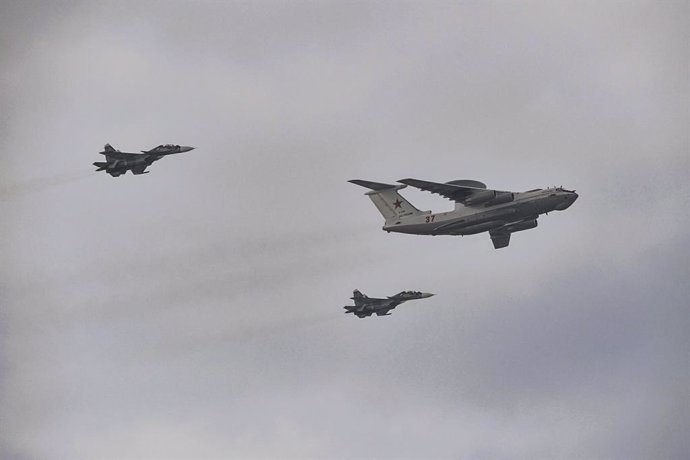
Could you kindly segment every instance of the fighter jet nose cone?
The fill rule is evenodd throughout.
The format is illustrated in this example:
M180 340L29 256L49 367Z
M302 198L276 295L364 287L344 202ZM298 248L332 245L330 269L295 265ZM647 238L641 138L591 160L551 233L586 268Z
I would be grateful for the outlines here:
M423 297L426 298L434 296L434 294L430 293L423 293Z
M181 151L187 152L195 149L195 147L189 146L182 146L181 149Z

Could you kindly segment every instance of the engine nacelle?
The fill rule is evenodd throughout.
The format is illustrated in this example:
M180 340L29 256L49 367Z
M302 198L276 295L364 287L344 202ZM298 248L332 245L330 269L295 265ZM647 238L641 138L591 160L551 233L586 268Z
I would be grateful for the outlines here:
M495 198L485 203L485 206L490 206L512 202L514 199L514 194L511 192L496 192Z
M470 206L476 205L489 202L493 200L497 197L497 192L492 190L484 190L482 191L477 191L473 193L467 198L464 200L464 204Z

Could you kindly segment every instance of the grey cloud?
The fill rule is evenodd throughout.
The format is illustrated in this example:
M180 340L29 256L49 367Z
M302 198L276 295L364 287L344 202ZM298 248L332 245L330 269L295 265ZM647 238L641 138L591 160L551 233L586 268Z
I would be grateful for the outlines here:
M466 4L262 2L254 3L162 2L53 3L25 2L3 5L0 80L2 169L0 299L0 457L23 458L681 458L687 457L687 351L688 203L688 40L686 3L526 3ZM349 178L390 181L409 176L439 180L476 177L496 187L520 190L559 184L577 188L582 197L569 211L543 217L537 229L515 235L509 249L494 252L487 237L429 238L384 234L378 213ZM80 177L106 141L123 150L145 148L167 141L195 145L196 151L160 161L146 177ZM438 294L422 303L400 306L391 317L358 321L341 313L354 287L374 296L414 288ZM407 189L403 193L422 208L441 209L452 205L436 196Z

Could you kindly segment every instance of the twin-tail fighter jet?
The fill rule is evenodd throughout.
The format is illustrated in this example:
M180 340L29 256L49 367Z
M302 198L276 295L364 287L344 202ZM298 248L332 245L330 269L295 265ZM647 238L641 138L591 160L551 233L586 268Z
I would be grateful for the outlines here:
M395 295L385 298L371 298L363 294L358 290L354 290L351 299L355 301L355 306L345 306L346 313L352 313L360 318L364 318L375 314L378 316L386 316L390 315L389 311L393 309L403 302L431 297L433 294L414 291L403 291Z
M168 155L192 151L194 147L169 144L160 145L150 150L139 153L133 153L121 152L113 148L110 144L106 144L103 151L98 153L105 155L106 161L92 163L99 168L95 171L105 171L113 177L117 177L125 173L130 169L134 175L149 173L145 169L156 161Z
M566 210L578 197L577 193L560 187L532 190L524 192L513 192L488 189L484 183L473 180L456 180L445 183L438 183L409 178L397 181L403 185L395 185L359 180L348 181L372 190L366 193L385 219L384 231L423 235L470 235L488 231L495 249L508 247L511 233L536 228L538 215L554 211ZM433 214L431 211L420 211L397 192L408 185L443 196L455 202L455 210Z

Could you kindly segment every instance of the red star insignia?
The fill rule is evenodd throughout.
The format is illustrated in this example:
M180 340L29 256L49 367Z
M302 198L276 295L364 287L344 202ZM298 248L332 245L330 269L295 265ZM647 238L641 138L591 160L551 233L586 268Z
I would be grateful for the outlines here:
M395 209L400 208L402 203L399 199L397 200L393 203L395 207Z

